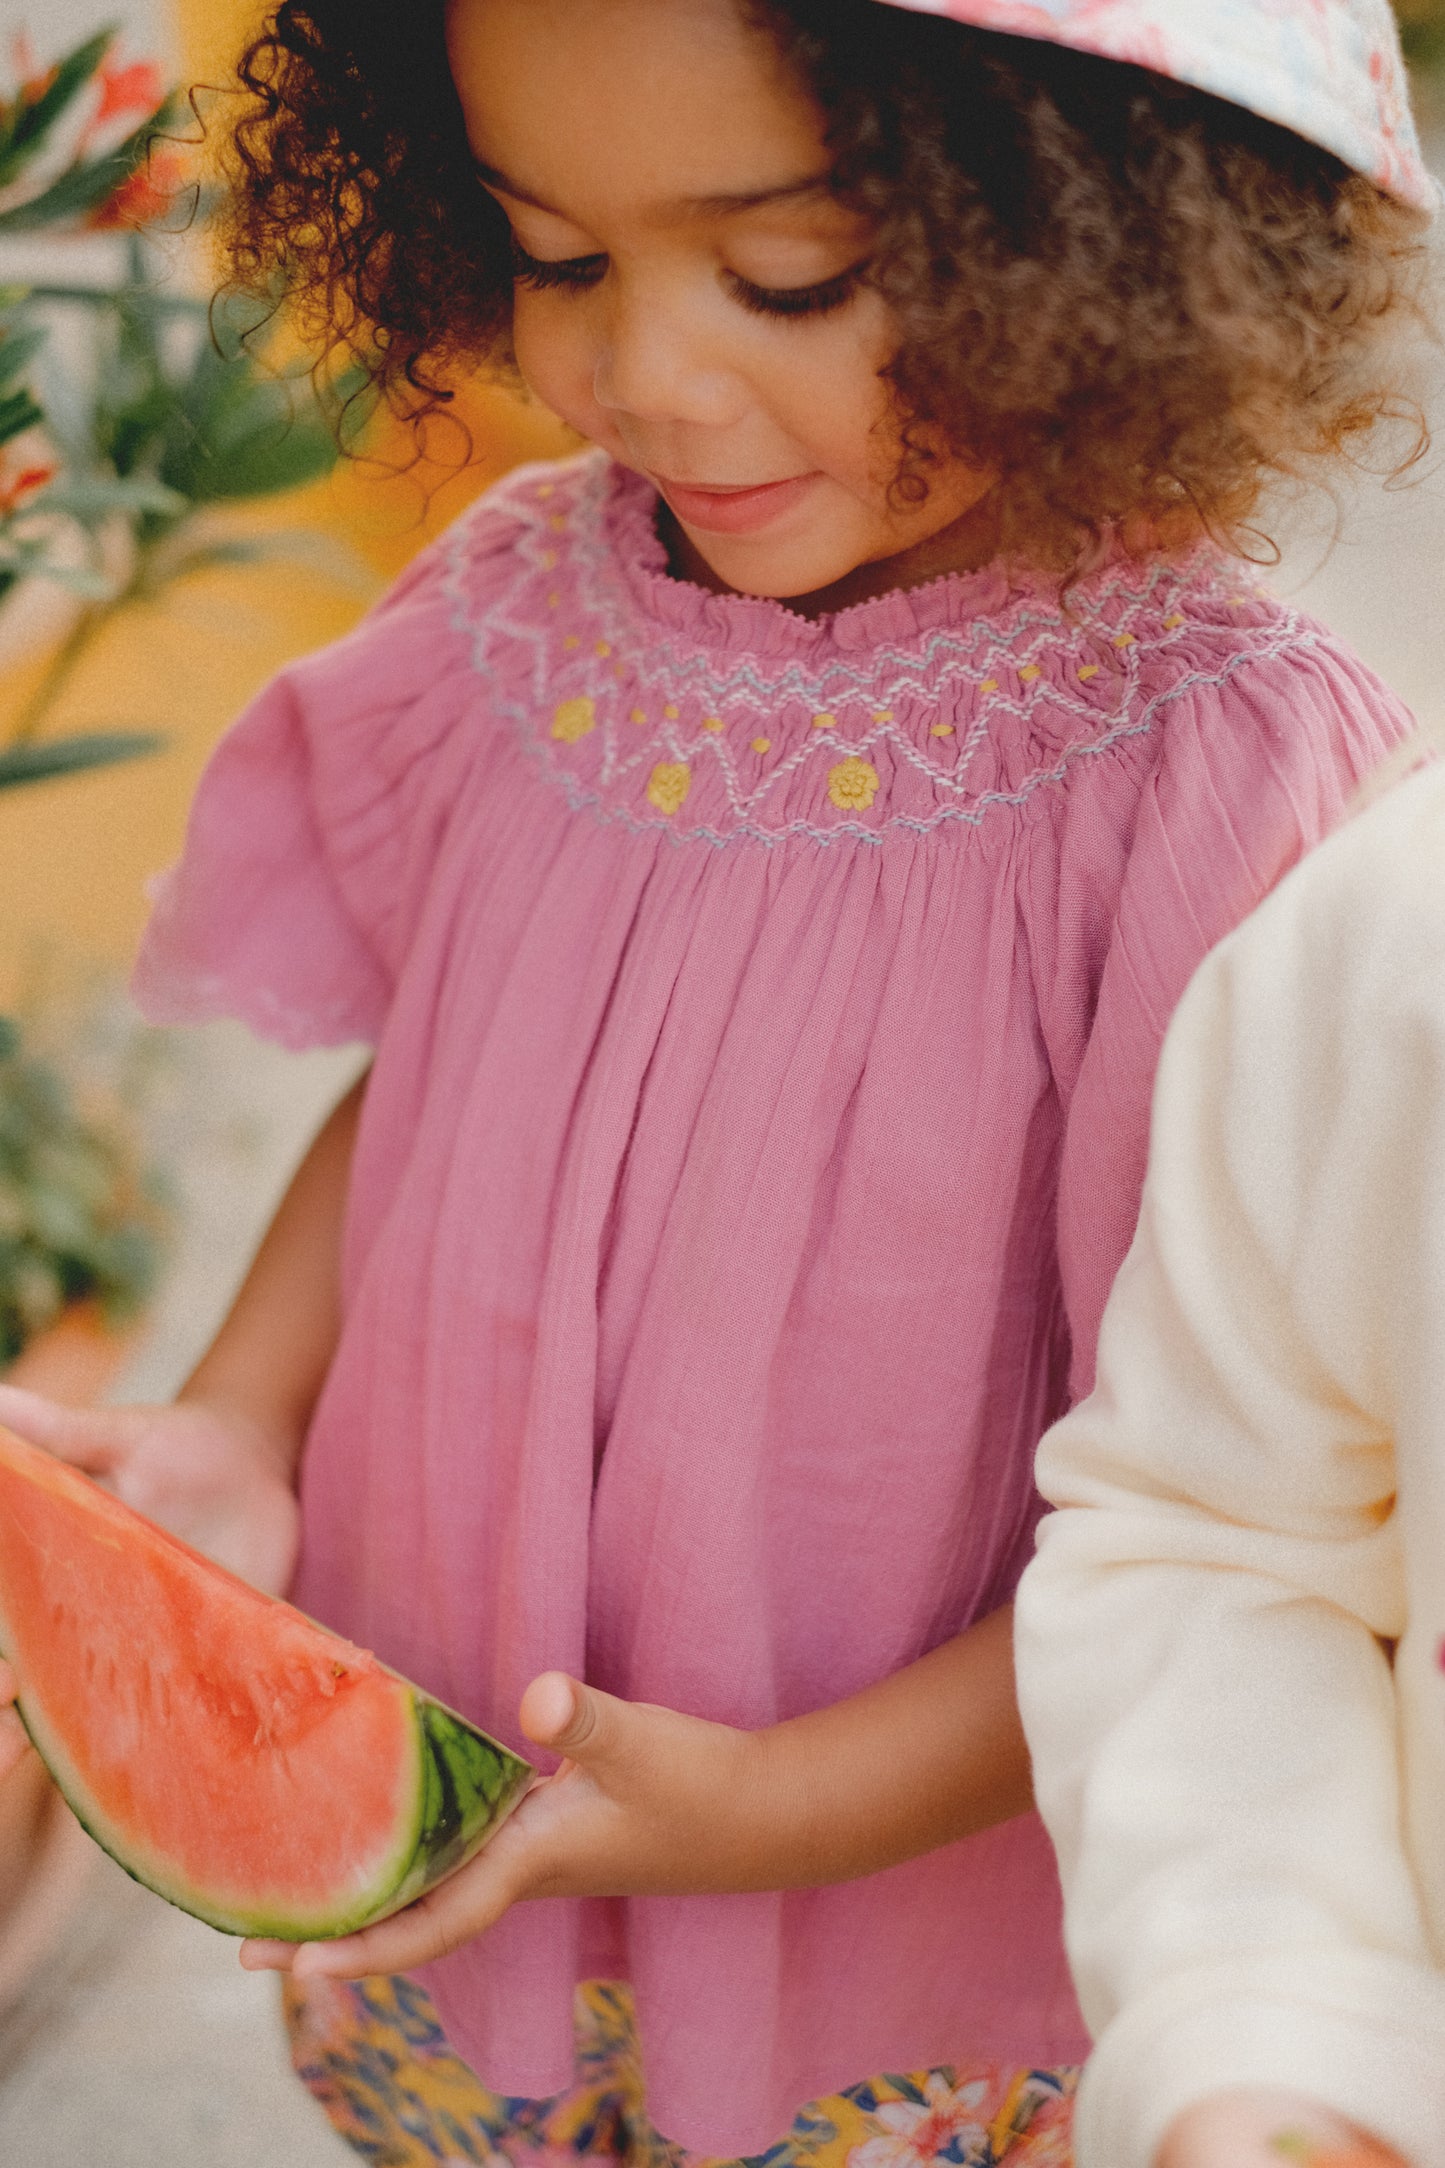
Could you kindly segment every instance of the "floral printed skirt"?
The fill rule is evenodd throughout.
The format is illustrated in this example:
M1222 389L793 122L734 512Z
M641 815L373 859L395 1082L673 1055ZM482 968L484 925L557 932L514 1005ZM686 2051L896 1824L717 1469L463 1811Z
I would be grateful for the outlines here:
M623 1986L592 1982L577 1991L578 2082L570 2092L542 2102L491 2095L450 2049L425 1991L404 1978L284 1983L285 2010L295 2067L340 2134L374 2168L578 2168L585 2163L628 2163L630 2168L702 2168L698 2160L660 2138L648 2120L630 1995ZM925 2168L936 2161L957 2168L1069 2168L1074 2069L1033 2070L982 2063L868 2081L802 2110L787 2138L760 2158L767 2168Z

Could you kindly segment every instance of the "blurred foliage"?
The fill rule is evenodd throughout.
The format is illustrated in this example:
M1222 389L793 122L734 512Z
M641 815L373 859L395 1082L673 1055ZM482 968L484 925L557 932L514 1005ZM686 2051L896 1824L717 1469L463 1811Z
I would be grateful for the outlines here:
M297 544L294 536L269 542L225 532L219 512L290 490L328 474L339 456L336 432L307 375L286 374L257 340L269 312L211 306L197 294L157 287L144 229L199 204L174 127L180 106L151 62L114 65L115 32L104 30L45 71L31 63L11 98L0 104L0 237L57 229L56 264L65 263L65 239L89 232L116 235L117 275L101 287L74 279L0 289L0 602L26 579L56 582L77 597L76 619L22 710L0 726L0 789L76 771L151 749L156 740L133 728L31 745L83 655L118 613L211 566L243 564ZM360 373L329 387L336 412L354 412ZM53 337L58 317L75 337Z
M225 513L325 476L339 457L336 434L307 377L286 376L261 343L265 313L213 312L198 294L156 284L146 228L194 222L203 209L176 131L182 109L152 62L117 63L115 31L103 31L46 68L17 40L14 89L0 100L0 241L53 234L45 281L0 287L0 605L18 608L41 581L69 592L70 618L23 706L0 720L0 790L96 768L155 749L159 740L129 717L121 727L53 737L42 731L78 664L117 615L193 574L299 548L296 534L263 540L236 532ZM13 1019L0 1017L0 1366L72 1303L88 1299L119 1320L150 1295L162 1253L166 1220L145 1164L135 1106L115 1092L99 1101L75 1087L81 1067L74 1044L40 1055ZM342 408L361 387L351 378L332 387ZM93 282L97 249L112 273Z
M133 1316L152 1291L162 1257L165 1217L158 1193L138 1172L135 1146L123 1114L110 1121L94 1113L82 1114L70 1087L53 1064L26 1052L14 1023L0 1018L0 1366L9 1362L71 1303L91 1299L113 1323Z
M0 233L27 233L82 219L99 226L111 221L115 202L132 192L148 163L156 135L174 116L174 101L161 94L154 64L142 62L122 71L108 65L116 30L101 31L48 69L38 69L21 41L21 80L0 113ZM138 113L145 116L106 149L99 148L115 119L135 120ZM57 144L60 148L59 170L54 170Z
M78 594L83 605L35 691L7 732L11 750L64 759L76 740L28 746L83 655L115 616L135 603L153 601L177 581L214 567L243 565L302 547L305 537L240 535L219 516L236 506L296 489L331 472L339 456L337 434L306 376L285 373L254 348L257 304L211 306L195 296L158 291L147 277L143 241L137 235L128 243L126 278L104 294L53 284L32 288L21 311L45 304L81 309L88 319L86 366L66 375L52 358L40 373L47 437L58 455L59 468L12 523L13 568L6 563L7 536L0 526L0 575L56 578ZM330 388L340 404L362 389L359 373ZM133 740L115 745L116 752L144 749ZM0 750L0 787L6 779L6 754ZM104 737L89 741L104 758ZM0 326L0 363L7 342Z
M1445 0L1394 0L1406 55L1412 65L1421 68L1435 68L1445 62Z

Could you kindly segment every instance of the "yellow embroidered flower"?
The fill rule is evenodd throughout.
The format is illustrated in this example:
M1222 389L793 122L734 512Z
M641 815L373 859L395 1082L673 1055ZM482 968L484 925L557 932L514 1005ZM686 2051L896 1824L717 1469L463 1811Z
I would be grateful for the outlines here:
M724 724L721 718L715 716L704 719L701 725L702 730L710 734L721 734L724 729Z
M689 767L685 763L661 762L653 768L646 789L647 799L663 814L670 817L678 812L689 794L691 779Z
M1136 636L1130 632L1124 631L1114 636L1112 644L1118 649L1123 649L1136 644Z
M610 643L600 639L595 644L595 653L601 658L605 659L611 656L613 651Z
M590 733L596 725L595 701L587 697L576 697L562 702L555 711L551 734L556 739L569 744L576 742Z
M772 740L764 735L754 738L751 742L751 749L757 754L762 755L771 749Z
M1022 666L1018 673L1022 682L1032 682L1040 678L1042 674L1040 666L1033 664Z
M634 707L630 712L630 720L634 725L644 725L647 719L645 710L640 707Z
M870 807L879 787L879 777L875 767L856 756L851 756L833 767L829 774L829 796L833 804L842 811L861 811Z
M1086 664L1080 667L1077 674L1081 681L1087 682L1099 674L1100 666L1096 664Z
M955 734L955 726L940 722L930 726L930 735L939 738L945 738Z
M827 712L813 714L811 727L816 730L822 730L836 728L837 720L834 714Z

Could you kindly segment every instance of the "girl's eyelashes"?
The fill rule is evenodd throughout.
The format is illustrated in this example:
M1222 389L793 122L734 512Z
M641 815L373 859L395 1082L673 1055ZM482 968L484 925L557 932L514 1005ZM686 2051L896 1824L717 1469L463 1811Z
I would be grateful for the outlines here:
M538 259L529 254L514 237L512 243L514 275L518 282L539 290L559 289L582 290L597 285L606 273L608 260L605 254L593 254L556 260Z
M841 307L851 298L860 281L864 267L860 263L827 280L803 287L768 288L732 272L725 273L727 287L733 298L752 313L781 318L799 318L824 315ZM516 281L535 290L583 291L597 286L605 275L609 260L603 252L553 260L534 258L514 237L512 245Z
M761 286L735 273L727 273L728 285L735 299L752 312L781 318L800 318L831 313L851 299L861 280L864 265L858 264L826 281L803 287L771 288Z

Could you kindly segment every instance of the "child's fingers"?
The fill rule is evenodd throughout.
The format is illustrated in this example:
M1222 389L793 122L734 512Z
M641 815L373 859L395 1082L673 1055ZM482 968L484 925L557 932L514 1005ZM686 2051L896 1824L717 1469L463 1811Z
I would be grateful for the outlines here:
M1405 2164L1397 2153L1371 2141L1343 2145L1326 2145L1296 2157L1300 2168L1405 2168Z
M1406 2168L1397 2154L1350 2126L1322 2105L1291 2096L1244 2090L1207 2099L1186 2110L1171 2127L1155 2159L1154 2168Z
M31 1749L31 1742L17 1712L11 1707L0 1708L0 1780L4 1779L25 1757Z
M72 1410L19 1387L0 1383L0 1422L22 1438L88 1473L100 1475L111 1473L129 1442L130 1425L124 1413L117 1410Z
M239 1957L242 1967L249 1971L289 1971L299 1949L307 1946L268 1938L253 1937L243 1940L240 1946Z
M511 1877L485 1853L413 1904L372 1926L333 1941L292 1944L256 1938L242 1943L241 1962L248 1970L289 1970L298 1978L352 1979L407 1971L448 1954L489 1929L511 1907L515 1894Z
M644 1770L657 1749L657 1725L672 1719L649 1704L629 1703L556 1671L539 1675L526 1689L518 1711L523 1733L536 1744L593 1772L602 1783Z

